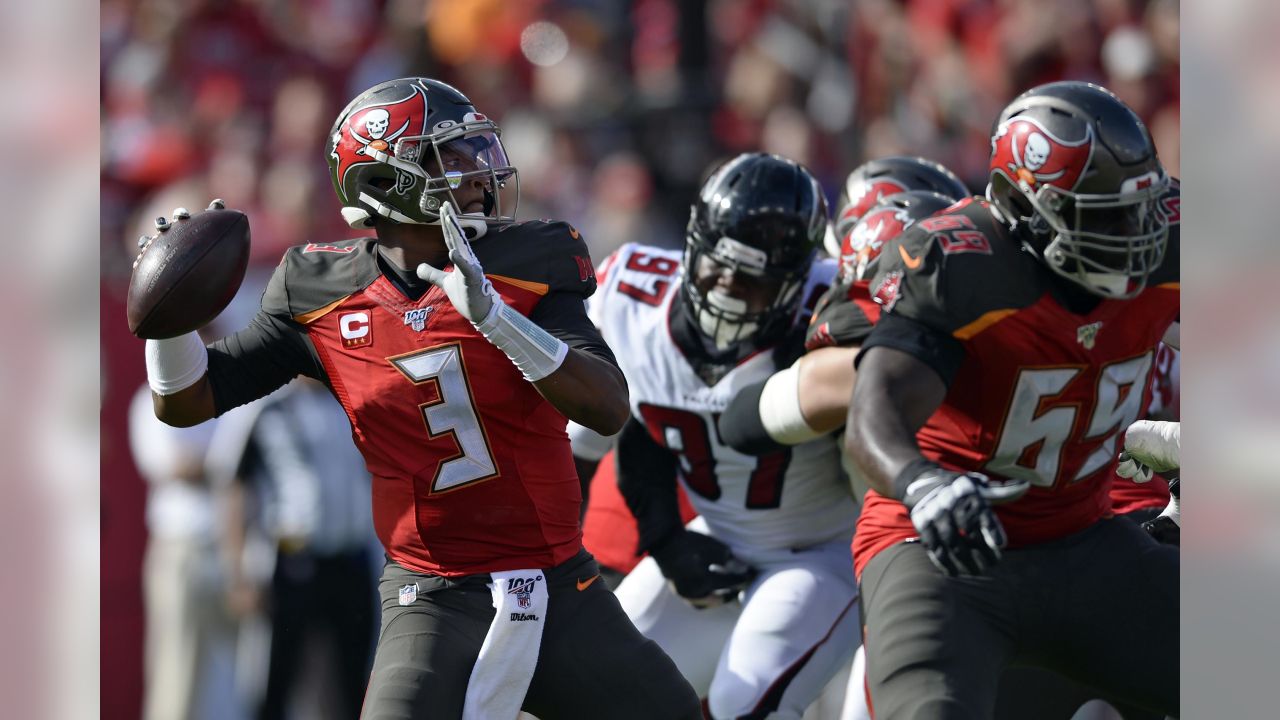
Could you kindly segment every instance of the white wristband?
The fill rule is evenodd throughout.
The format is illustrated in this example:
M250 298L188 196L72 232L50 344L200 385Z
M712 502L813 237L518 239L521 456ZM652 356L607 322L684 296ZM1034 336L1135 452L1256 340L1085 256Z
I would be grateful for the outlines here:
M158 340L150 339L146 341L145 354L148 382L152 390L159 395L170 395L193 385L205 375L208 365L207 348L196 331L178 337Z
M763 427L773 440L783 445L796 445L822 436L807 424L801 410L799 398L799 373L798 364L794 364L790 367L776 373L768 379L761 393L759 404L759 410Z
M508 356L529 382L536 382L555 372L563 362L568 353L568 346L503 301L499 296L493 298L493 306L483 320L474 326L490 342Z

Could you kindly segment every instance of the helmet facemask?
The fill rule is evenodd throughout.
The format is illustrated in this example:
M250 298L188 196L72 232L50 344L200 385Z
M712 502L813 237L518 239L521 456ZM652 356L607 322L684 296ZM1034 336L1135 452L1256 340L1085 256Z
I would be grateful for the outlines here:
M684 261L685 275L683 288L693 319L704 336L721 352L743 342L770 335L783 321L788 321L797 309L801 289L807 277L807 265L804 271L781 271L769 268L767 252L723 235L713 243L700 233L692 230ZM729 294L718 282L720 276L726 272L736 274L734 282L747 287L746 293L759 292L765 299L762 308L753 311L749 300ZM699 286L710 283L710 287L705 289Z
M514 222L519 193L518 175L507 159L496 124L476 110L457 89L428 78L407 78L380 83L351 101L339 116L331 132L328 159L332 178L346 222L354 228L372 228L378 216L400 224L439 224L439 208L447 201L453 204L473 238L484 234L489 224Z
M1168 186L1167 176L1162 175L1144 187L1111 194L1079 194L1046 184L1033 191L1023 183L1018 188L1035 213L1028 227L1038 235L1048 238L1041 255L1051 270L1102 297L1121 299L1134 297L1144 289L1149 276L1162 262L1168 238L1167 220L1158 205Z
M459 213L459 219L464 228L474 229L477 237L485 232L488 224L513 223L519 199L518 171L510 164L500 140L500 132L490 120L464 122L436 134L398 138L393 155L384 161L420 179L425 185L419 194L418 207L422 215L430 219L431 224L439 223L439 210L444 202L451 202ZM480 197L469 197L466 188L478 184Z

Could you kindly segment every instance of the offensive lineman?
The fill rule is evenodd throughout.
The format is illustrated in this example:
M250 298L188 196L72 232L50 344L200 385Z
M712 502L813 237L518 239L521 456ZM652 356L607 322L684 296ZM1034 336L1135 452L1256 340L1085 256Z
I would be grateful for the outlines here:
M854 551L864 602L868 686L877 718L945 718L990 716L1001 669L1015 661L1047 667L1140 707L1178 715L1178 550L1155 541L1132 522L1112 517L1108 493L1120 434L1142 411L1157 343L1178 314L1178 246L1169 240L1167 213L1159 208L1171 191L1148 131L1128 107L1103 88L1078 81L1042 85L1016 98L999 116L993 136L988 201L972 200L904 233L884 249L871 288L884 313L861 350L845 443L872 485L860 518Z

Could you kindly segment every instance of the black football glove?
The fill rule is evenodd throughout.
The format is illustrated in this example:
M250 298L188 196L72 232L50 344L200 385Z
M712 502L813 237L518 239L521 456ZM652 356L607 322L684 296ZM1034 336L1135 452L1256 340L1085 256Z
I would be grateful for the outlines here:
M1174 519L1166 515L1162 515L1143 523L1142 527L1160 543L1176 546L1180 546L1180 527Z
M681 597L696 607L702 608L720 605L733 600L738 594L755 576L755 571L744 562L734 557L728 547L720 541L704 534L683 529L649 551L659 568Z
M909 510L911 519L932 562L948 576L981 575L998 561L1007 538L991 504L1012 501L1029 490L1029 481L1013 480L995 483L982 474L974 472L961 474L930 465L911 480L902 482L903 490L901 500Z

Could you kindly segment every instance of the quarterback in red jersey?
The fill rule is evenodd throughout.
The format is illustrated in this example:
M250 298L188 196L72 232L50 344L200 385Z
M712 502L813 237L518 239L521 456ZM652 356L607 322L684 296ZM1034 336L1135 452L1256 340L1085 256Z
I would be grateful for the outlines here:
M1108 496L1121 434L1143 411L1157 343L1178 317L1178 248L1168 232L1169 183L1143 122L1113 94L1095 85L1068 81L1038 87L1016 98L999 116L993 135L988 200L970 200L915 225L884 247L871 286L882 317L862 345L845 444L871 484L855 536L855 560L864 602L867 677L873 707L879 719L990 716L1002 668L1016 662L1047 667L1145 709L1178 715L1178 550L1157 543L1134 523L1113 517Z
M426 78L407 78L379 84L358 96L340 113L330 134L327 159L344 218L354 228L375 230L376 237L291 248L276 269L251 327L206 348L195 335L148 342L147 361L158 417L172 424L192 425L269 393L300 373L324 381L347 414L371 475L374 523L388 557L381 582L382 628L362 717L384 719L513 717L522 708L543 718L587 717L608 706L610 716L698 718L698 698L660 648L638 633L598 577L596 562L582 548L578 523L580 495L565 427L566 417L605 434L616 432L628 416L628 389L611 352L586 315L583 302L597 288L588 251L578 232L564 222L514 222L518 175L505 156L497 126L450 85ZM592 647L590 663L582 661L582 647Z

